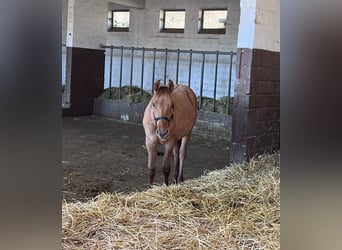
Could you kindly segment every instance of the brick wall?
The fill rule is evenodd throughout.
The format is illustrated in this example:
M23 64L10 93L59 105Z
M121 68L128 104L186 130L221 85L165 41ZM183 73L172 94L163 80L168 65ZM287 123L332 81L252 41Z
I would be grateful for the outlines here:
M248 159L257 154L269 153L280 149L280 52L274 52L266 50L256 49L245 49L238 49L237 60L237 79L235 91L235 104L233 112L232 132L233 137L230 162L238 162Z

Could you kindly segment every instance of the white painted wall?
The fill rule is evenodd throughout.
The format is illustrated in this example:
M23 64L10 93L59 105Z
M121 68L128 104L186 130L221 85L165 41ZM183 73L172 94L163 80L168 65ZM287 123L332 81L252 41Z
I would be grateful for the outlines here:
M122 86L129 85L131 81L132 85L140 87L142 79L141 80L142 60L142 51L134 51L134 59L132 81L130 80L131 64L131 51L126 51L124 54L123 65ZM217 99L228 95L229 71L230 55L220 55L219 58L218 74L217 79ZM215 65L216 55L206 55L206 61L204 71L203 84L204 82L203 92L203 96L213 97L214 93ZM202 54L193 54L192 59L191 86L198 96L200 92L202 57ZM145 52L143 83L144 85L144 89L151 92L152 88L153 52ZM178 82L181 83L188 84L189 70L189 54L180 54L180 61L178 77ZM114 54L112 70L112 87L118 87L120 82L120 50L114 50ZM166 80L171 79L176 82L176 72L177 68L176 57L176 53L169 53L168 56L166 76ZM164 68L165 70L164 52L156 52L155 80L159 79L164 83ZM106 87L109 86L110 61L109 50L108 51L108 56L106 59L106 66L107 68L105 73ZM234 93L234 88L233 84L236 75L234 66L235 62L235 57L234 55L231 79L232 84L231 89L231 97Z
M62 39L61 43L64 44L66 44L67 19L68 13L68 0L62 0ZM62 49L62 70L61 68L62 76L62 85L65 85L66 83L66 47L63 46Z
M146 5L145 9L131 9L131 21L130 32L108 32L107 37L107 44L121 45L141 47L151 47L176 49L179 48L186 49L235 51L237 47L238 23L239 25L240 11L239 0L217 0L213 1L193 0L146 0ZM228 16L226 34L222 35L208 34L198 34L197 32L199 9L204 8L228 8ZM185 30L184 34L159 33L159 17L161 9L185 9L186 13Z
M66 44L66 35L67 25L68 9L68 0L62 0L62 44Z
M241 0L240 7L241 5L241 13L239 29L238 40L238 48L254 48L266 50L280 52L280 0Z
M273 51L280 52L280 0L257 0L257 4L255 24L255 35L254 44L255 42L254 48L256 48Z
M68 0L68 16L67 27L66 42L67 46L71 47L75 47L95 49L99 49L101 44L106 42L107 28L107 7L108 5L107 0Z
M136 47L179 49L234 51L235 53L237 46L238 29L240 14L239 0L217 0L213 1L193 0L146 0L145 9L130 9L131 13L130 20L130 32L107 32L106 44L119 46ZM209 9L212 8L228 8L228 18L226 28L226 34L198 34L198 18L200 9ZM164 9L185 9L186 13L185 22L185 29L184 33L159 33L159 22L160 10ZM230 58L226 56L220 56L221 63L218 69L217 90L217 98L228 95L229 67L228 63ZM209 97L213 97L215 66L215 55L206 56L207 61L204 73L204 82L203 95ZM201 68L201 55L193 55L191 78L191 86L198 96L200 90ZM151 92L152 70L152 53L146 53L145 57L144 80L145 89ZM188 54L183 54L181 57L179 73L179 83L188 83ZM135 52L137 57L134 61L134 73L132 81L133 85L140 86L141 82L141 59L140 52ZM169 54L168 61L166 79L171 79L175 80L176 74L176 54ZM127 86L130 82L130 53L126 53L123 65L123 77L122 84ZM119 82L119 77L120 61L116 58L113 62L112 86L118 86ZM156 71L155 79L164 79L164 60L161 53L159 59L156 64ZM107 50L106 63L105 87L109 87L109 50ZM235 83L235 56L233 63L232 82ZM113 5L109 5L112 7L127 9L125 6ZM231 88L231 95L235 94L233 85ZM117 50L116 54L118 57L119 53Z
M125 1L112 0L121 4L109 3L105 0L63 0L63 17L67 17L67 22L63 19L63 41L69 46L87 48L98 48L101 43L109 45L177 49L236 51L237 46L238 30L240 15L240 0L214 0L210 1L198 0L145 0L145 8L141 9L143 1L130 1L128 6L123 5ZM228 8L228 18L226 28L226 34L198 34L198 25L199 9ZM161 9L186 9L185 34L165 33L159 33L159 17ZM107 10L112 7L130 9L130 32L107 32ZM203 96L213 97L214 67L214 56L206 56L212 63L206 65L204 76L204 83ZM229 65L227 63L218 69L218 76L217 97L226 96L228 92ZM199 94L201 71L201 59L200 55L193 55L191 85L195 92ZM151 90L152 72L152 63L147 62L152 60L151 55L145 54L145 68L144 81L147 90ZM141 59L136 52L138 58L134 58L134 73L132 83L140 87L141 79ZM167 79L175 79L176 63L176 56L168 56ZM126 54L123 67L124 71L123 80L124 85L129 84L130 76L130 54ZM187 62L180 60L179 82L188 83L188 66ZM157 61L155 79L164 79L164 64L161 58ZM106 59L105 87L109 87L109 50L106 50ZM113 86L118 85L118 61L114 61L113 70ZM235 67L233 65L232 82L235 82ZM219 60L228 60L227 56L222 56ZM231 95L235 92L232 86ZM64 6L68 6L66 12ZM183 58L189 55L182 55ZM233 63L235 65L235 56Z

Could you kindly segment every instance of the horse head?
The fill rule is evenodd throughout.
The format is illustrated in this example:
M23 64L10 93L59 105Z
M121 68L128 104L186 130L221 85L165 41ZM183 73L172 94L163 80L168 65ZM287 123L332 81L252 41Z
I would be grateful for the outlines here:
M156 128L156 135L160 140L164 141L168 138L169 134L169 128L171 123L173 119L174 106L171 94L174 89L174 84L172 80L169 80L168 86L161 86L159 80L157 80L154 85L154 93L151 102L151 109L152 115L154 119Z

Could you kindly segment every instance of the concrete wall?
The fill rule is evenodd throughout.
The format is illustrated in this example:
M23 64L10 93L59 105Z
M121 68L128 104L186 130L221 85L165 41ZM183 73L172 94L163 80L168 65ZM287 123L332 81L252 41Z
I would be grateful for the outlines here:
M177 48L188 49L209 50L236 51L237 45L238 26L240 15L240 1L236 0L219 0L213 1L191 0L146 0L145 9L131 9L131 21L130 32L108 32L107 39L107 44L121 45L141 47L149 47L177 49ZM226 34L221 35L209 34L198 34L197 31L199 10L205 8L228 8L228 16ZM185 28L184 34L166 33L159 33L159 17L161 9L185 9L186 13Z
M254 44L255 42L254 48L262 49L264 50L280 52L280 0L258 0L257 3L256 15L255 24L255 33Z
M105 43L106 39L107 11L107 0L68 0L68 12L67 31L66 40L67 46L71 47L75 47L91 49L99 49L101 43Z
M62 43L73 38L65 34L74 32L73 27L78 26L75 32L82 33L83 38L87 37L87 32L92 38L92 47L103 42L103 31L107 26L107 10L117 8L130 9L131 13L130 28L130 32L106 32L105 43L109 44L142 47L151 47L177 49L178 48L187 49L210 50L235 51L237 47L238 28L240 15L240 11L239 0L217 0L213 1L193 0L145 0L145 9L131 7L133 4L127 6L110 3L106 0L62 0ZM228 16L226 34L221 35L209 34L197 34L198 16L198 11L203 8L228 8ZM186 10L185 34L163 33L159 33L159 15L161 9L172 9L174 8ZM83 47L89 47L89 41L79 40L74 41L74 46ZM69 8L69 12L77 13L77 19L73 21L68 12L68 1L72 9ZM99 41L93 38L99 36ZM94 19L94 12L98 13ZM118 1L123 3L126 1Z
M240 48L254 48L280 52L280 0L241 0L241 14L239 28L239 33L237 47Z
M62 0L62 44L66 44L66 36L67 26L68 10L68 0Z
M63 115L88 115L93 113L93 99L103 92L104 74L104 58L105 60L104 50L100 48L100 44L106 42L106 21L105 17L107 13L107 0L68 0L66 5L63 1L63 7L67 6L67 12L66 31L63 30L67 48L66 53L66 60L63 60L62 67L66 64L66 73L61 75L65 80L67 90L63 96ZM62 13L63 18L62 25L65 29L65 9Z
M114 4L103 0L96 1L86 0L63 0L63 6L62 43L66 43L70 46L86 48L99 48L100 43L111 45L157 48L206 50L235 51L237 47L238 27L240 15L239 0L217 0L213 1L193 0L172 0L146 0L144 5L142 1L125 1L113 0ZM206 8L228 8L228 18L226 28L226 34L197 34L199 9ZM185 34L165 33L159 33L159 17L161 9L186 9ZM130 9L130 32L109 32L103 30L107 28L107 10L112 9ZM229 67L229 57L225 56L220 58L220 64L218 70L217 98L228 95ZM203 96L213 97L213 85L215 69L215 55L206 57L207 61L204 74L204 81ZM191 86L198 96L200 91L201 65L201 55L194 55L192 64L191 81ZM152 54L147 53L145 57L146 63L144 77L145 89L151 92L152 80ZM188 55L182 55L180 60L179 83L188 83ZM141 55L136 53L134 63L133 85L141 86ZM176 74L176 55L169 54L166 78L175 80ZM131 55L127 53L124 60L123 85L130 85L130 59ZM164 79L164 58L162 54L157 55L156 71L155 79ZM119 61L114 59L113 64L112 86L119 86ZM109 87L109 50L106 51L104 87ZM233 62L232 82L235 83L235 56ZM235 95L233 85L230 90L231 96ZM74 19L70 13L74 14L78 18ZM66 69L63 64L62 72ZM62 80L66 74L62 73ZM65 54L62 54L64 63Z
M67 29L67 25L68 9L68 0L62 0L62 39L61 44L66 44L66 38L67 32L66 34ZM63 46L62 49L62 70L61 68L62 74L62 85L65 85L66 83L66 47Z

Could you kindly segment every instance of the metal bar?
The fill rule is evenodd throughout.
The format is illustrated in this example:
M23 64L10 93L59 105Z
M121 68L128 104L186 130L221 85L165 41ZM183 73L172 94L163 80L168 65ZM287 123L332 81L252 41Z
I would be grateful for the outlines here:
M132 89L133 73L133 68L134 52L134 47L132 47L131 50L132 50L131 55L131 66L130 81L130 87L129 94L132 94Z
M227 112L229 115L230 105L230 100L231 86L231 82L232 70L232 66L233 54L230 55L230 60L229 75L228 91L228 108Z
M155 69L156 53L156 48L154 48L153 53L153 60L152 75L152 84L151 93L153 94L154 85L155 77Z
M202 60L201 75L200 91L200 106L199 104L200 108L199 106L200 110L202 107L202 103L203 91L203 87L204 71L205 55L207 54L203 53L202 54Z
M189 70L188 81L188 85L190 88L191 76L192 62L192 51L190 48L190 52L189 65Z
M178 83L178 79L179 67L179 61L180 55L180 51L178 48L177 53L177 61L176 76L176 83Z
M119 87L119 92L118 90L119 99L121 99L121 95L122 81L122 75L123 59L123 46L120 47L121 51L121 55L120 66L120 72Z
M144 64L145 50L142 50L142 64L141 68L142 66L141 73L141 83L140 94L142 97L143 93L143 89L144 73Z
M213 106L213 112L216 112L216 98L217 86L217 82L218 66L218 62L219 54L217 51L216 57L215 68L215 72L214 87L214 91Z
M166 47L165 52L165 58L164 73L164 86L166 84L166 80L167 66L167 62L168 50Z
M111 47L110 50L110 68L109 83L109 99L113 98L112 97L111 89L112 87L112 68L113 52L113 47Z
M180 50L179 49L180 53L184 53L201 54L203 53L208 54L215 54L218 52L216 51L211 51L193 50ZM152 51L156 50L158 52L164 52L167 50L169 51L167 52L178 52L178 49L163 49L149 48L144 48L146 52L147 51ZM229 52L219 52L220 55L232 55L230 54L236 55L236 52L231 51ZM115 49L121 48L121 46L117 46L101 45L102 48L108 48L112 47ZM143 50L143 48L134 48L134 50ZM124 49L130 49L133 47L124 47Z

